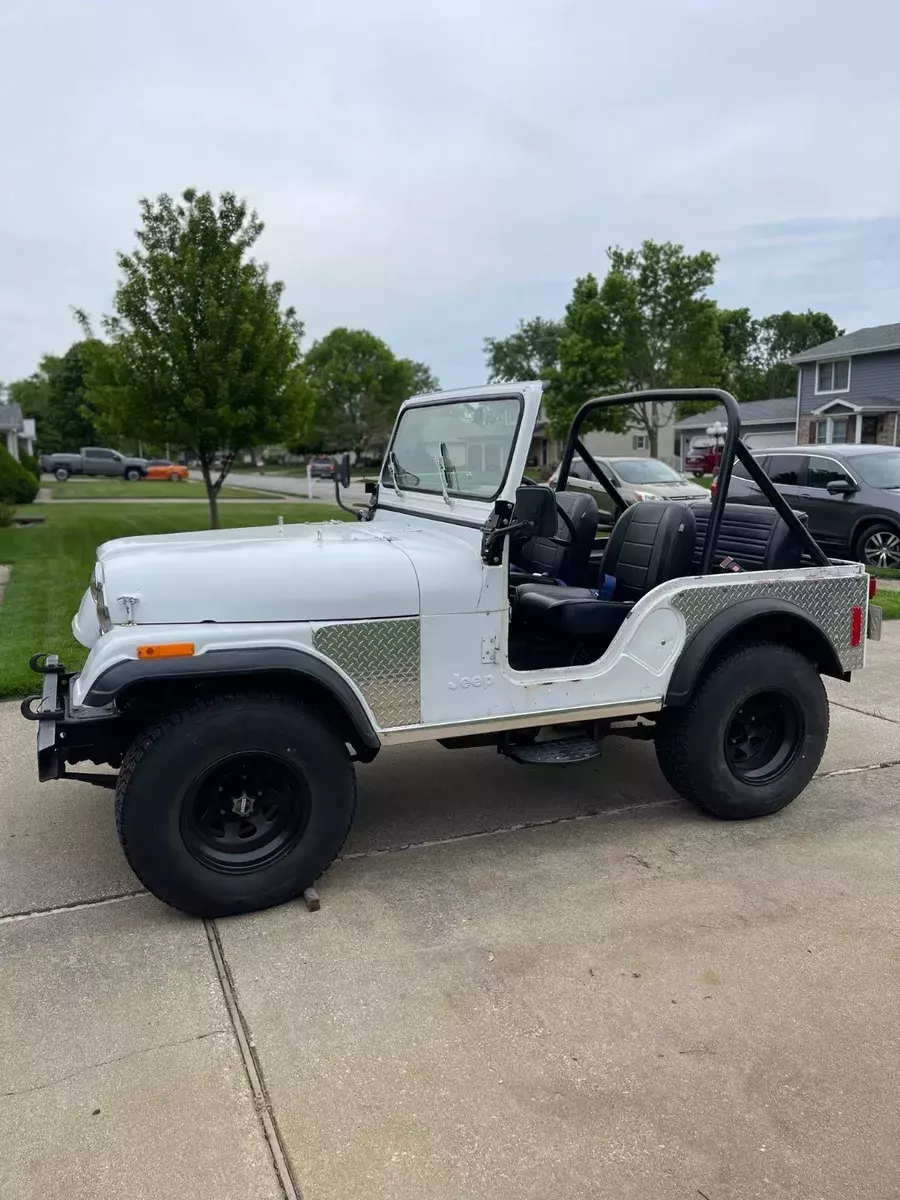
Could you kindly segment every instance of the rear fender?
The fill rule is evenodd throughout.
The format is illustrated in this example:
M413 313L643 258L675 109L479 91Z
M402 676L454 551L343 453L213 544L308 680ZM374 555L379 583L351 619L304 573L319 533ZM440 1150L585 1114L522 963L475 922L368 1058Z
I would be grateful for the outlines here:
M699 629L685 646L670 680L665 699L665 707L679 707L686 704L710 662L726 650L742 642L753 641L779 641L805 653L821 673L843 679L848 678L835 647L826 633L803 609L789 601L769 598L756 598L740 602L718 613Z

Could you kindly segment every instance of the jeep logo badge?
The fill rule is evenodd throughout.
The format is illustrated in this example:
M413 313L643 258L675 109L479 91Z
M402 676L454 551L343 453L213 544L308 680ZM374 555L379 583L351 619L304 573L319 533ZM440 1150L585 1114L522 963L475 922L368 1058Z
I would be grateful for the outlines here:
M462 676L455 674L449 683L450 690L465 689L472 687L479 688L483 687L486 688L492 686L494 682L493 675L489 674L468 676Z

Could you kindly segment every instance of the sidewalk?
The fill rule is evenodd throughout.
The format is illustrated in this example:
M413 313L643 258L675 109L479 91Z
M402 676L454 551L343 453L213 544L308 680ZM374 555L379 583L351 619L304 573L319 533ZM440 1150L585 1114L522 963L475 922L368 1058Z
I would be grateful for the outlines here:
M296 904L244 918L204 923L180 917L141 892L116 845L111 793L82 783L36 784L32 731L12 704L0 704L0 1098L0 1199L5 1200L175 1200L190 1195L239 1200L303 1195L304 1200L457 1200L461 1197L757 1200L893 1196L900 1139L897 959L899 947L900 625L894 624L856 684L833 684L832 736L822 771L803 797L772 820L729 824L707 819L671 795L646 744L610 741L602 760L564 769L521 769L489 750L449 751L426 745L388 750L360 773L359 813L344 855L321 883L321 912Z

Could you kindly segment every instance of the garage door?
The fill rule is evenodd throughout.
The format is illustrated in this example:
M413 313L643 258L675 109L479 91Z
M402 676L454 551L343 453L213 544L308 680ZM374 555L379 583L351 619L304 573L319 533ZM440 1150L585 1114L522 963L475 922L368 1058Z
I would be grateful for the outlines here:
M749 430L742 432L743 440L749 449L759 449L775 447L791 446L797 443L793 428L788 431L781 432L755 433Z

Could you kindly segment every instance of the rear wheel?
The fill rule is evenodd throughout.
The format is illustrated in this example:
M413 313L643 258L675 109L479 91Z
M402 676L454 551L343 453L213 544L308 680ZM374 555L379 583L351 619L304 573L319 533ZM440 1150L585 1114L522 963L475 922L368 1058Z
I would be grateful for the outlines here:
M799 652L777 643L754 643L731 651L719 659L701 681L687 706L665 712L656 741L656 754L665 778L681 795L722 819L741 819L771 814L790 803L808 784L820 762L827 739L829 719L828 702L823 683L814 665Z
M158 899L195 916L218 917L265 908L296 897L328 868L344 843L355 810L355 776L346 747L339 735L296 699L273 694L241 693L206 698L177 711L139 737L123 761L116 792L117 829L124 850L137 877Z
M856 543L855 552L857 560L869 566L895 569L900 567L900 535L894 527L883 522L864 529Z
M68 468L64 467L57 467L54 471L55 478L60 482L65 482L70 476L70 472Z

